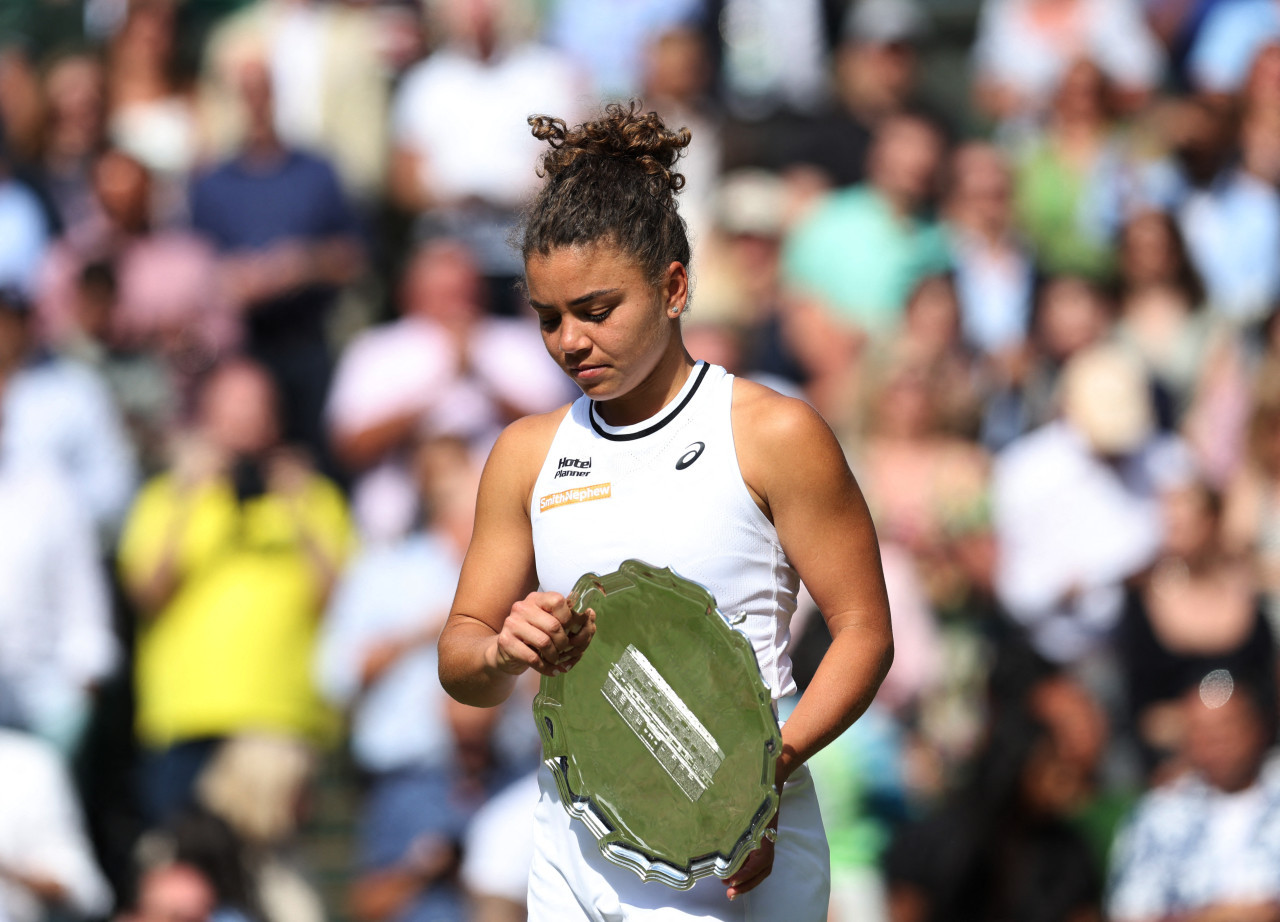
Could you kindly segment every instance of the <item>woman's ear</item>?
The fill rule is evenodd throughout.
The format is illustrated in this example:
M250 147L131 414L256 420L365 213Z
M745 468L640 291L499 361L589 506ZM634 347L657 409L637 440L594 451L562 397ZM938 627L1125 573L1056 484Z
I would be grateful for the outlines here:
M669 316L678 317L687 307L689 292L689 280L686 268L683 264L675 260L667 268L664 296L664 300Z

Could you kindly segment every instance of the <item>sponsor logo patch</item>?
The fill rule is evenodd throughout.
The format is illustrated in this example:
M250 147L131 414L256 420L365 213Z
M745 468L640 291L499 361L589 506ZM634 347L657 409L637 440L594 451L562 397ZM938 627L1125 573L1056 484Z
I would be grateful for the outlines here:
M567 477L587 477L591 475L592 458L582 459L567 457L561 457L558 463L558 468L554 476L558 478Z
M543 496L539 498L539 511L544 512L559 507L572 504L611 498L611 483L601 484L570 488Z

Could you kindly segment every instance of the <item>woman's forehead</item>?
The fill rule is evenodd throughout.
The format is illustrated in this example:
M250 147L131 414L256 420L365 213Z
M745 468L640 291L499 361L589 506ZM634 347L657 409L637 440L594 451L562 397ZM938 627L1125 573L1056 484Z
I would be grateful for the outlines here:
M551 301L570 301L603 288L631 288L644 284L645 278L638 260L609 241L589 244L578 244L553 248L546 253L533 253L526 261L526 283L532 300L547 303Z

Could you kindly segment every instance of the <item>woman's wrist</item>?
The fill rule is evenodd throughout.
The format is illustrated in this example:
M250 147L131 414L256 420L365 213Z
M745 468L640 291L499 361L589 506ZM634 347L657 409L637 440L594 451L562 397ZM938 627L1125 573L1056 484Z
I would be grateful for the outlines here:
M784 742L781 752L776 759L774 784L780 794L786 782L792 776L799 763L794 760L794 751Z

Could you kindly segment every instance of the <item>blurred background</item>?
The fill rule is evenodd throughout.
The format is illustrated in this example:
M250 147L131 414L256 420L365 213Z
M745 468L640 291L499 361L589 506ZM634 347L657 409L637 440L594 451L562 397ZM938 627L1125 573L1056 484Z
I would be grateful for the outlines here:
M1167 920L1280 922L1280 763L1276 758L1280 541L1280 0L2 0L0 29L0 922L491 922L522 919L538 741L529 714L532 685L501 710L464 709L440 691L433 652L470 534L478 471L499 429L572 398L515 286L523 268L509 241L536 180L530 113L582 120L606 101L636 97L691 133L681 207L694 241L690 352L811 402L835 428L875 515L895 622L897 660L870 712L813 762L833 854L832 922L1065 922ZM830 639L810 602L792 623L792 651L802 688Z

